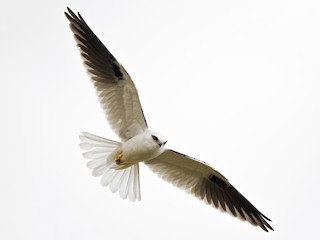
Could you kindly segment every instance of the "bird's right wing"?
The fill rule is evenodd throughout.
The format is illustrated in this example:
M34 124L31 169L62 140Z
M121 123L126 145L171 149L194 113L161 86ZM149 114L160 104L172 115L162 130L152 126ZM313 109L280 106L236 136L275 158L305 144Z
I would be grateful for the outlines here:
M235 189L223 175L205 163L171 150L167 150L159 156L144 163L151 168L150 169L157 173L160 177L178 187L186 190L190 192L201 200L205 201L214 207L229 213L235 217L247 221L256 226L260 226L263 230L268 231L268 229L273 230L267 221L271 221L251 204L242 194Z
M137 91L132 80L126 71L91 30L79 13L77 17L68 7L68 13L65 14L70 23L70 27L81 53L85 65L95 87L101 105L113 130L117 133L122 140L127 140L136 135L144 131L147 126L141 106Z

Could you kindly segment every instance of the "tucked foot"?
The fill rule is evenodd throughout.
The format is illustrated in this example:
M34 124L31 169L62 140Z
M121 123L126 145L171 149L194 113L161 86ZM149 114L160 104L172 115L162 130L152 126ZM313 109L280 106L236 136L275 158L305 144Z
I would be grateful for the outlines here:
M115 157L115 161L117 165L120 165L121 161L121 159L123 156L122 152L118 152Z

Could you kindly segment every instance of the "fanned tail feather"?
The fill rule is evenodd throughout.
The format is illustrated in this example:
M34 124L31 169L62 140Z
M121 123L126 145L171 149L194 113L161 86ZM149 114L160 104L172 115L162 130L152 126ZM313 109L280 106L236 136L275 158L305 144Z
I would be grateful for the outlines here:
M102 186L106 186L110 185L110 189L113 193L119 191L119 195L124 199L129 198L130 201L141 200L140 190L139 169L139 163L135 164L127 168L118 170L110 168L110 167L107 163L107 159L110 153L121 144L120 143L112 140L107 139L85 132L83 132L79 137L81 141L80 146L84 151L83 156L89 160L87 167L92 171L92 175L96 177L102 176L100 181Z

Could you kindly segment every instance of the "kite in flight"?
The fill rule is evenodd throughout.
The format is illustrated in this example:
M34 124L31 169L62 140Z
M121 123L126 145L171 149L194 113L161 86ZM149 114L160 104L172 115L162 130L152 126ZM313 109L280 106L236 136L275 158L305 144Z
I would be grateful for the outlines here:
M114 57L88 26L79 13L77 15L67 8L66 16L70 23L70 27L81 53L84 63L96 90L101 105L113 130L118 134L121 142L110 140L85 132L80 136L81 142L80 147L85 150L84 157L90 159L87 165L92 171L93 176L101 176L101 183L104 187L109 185L112 192L118 192L123 199L128 198L132 201L141 200L140 191L139 166L141 161L162 178L176 186L183 189L218 209L242 220L247 221L255 226L260 226L264 231L273 230L268 222L270 220L258 210L219 172L204 162L188 156L166 148L166 141L158 134L149 129L144 116L137 91L131 78L124 68Z

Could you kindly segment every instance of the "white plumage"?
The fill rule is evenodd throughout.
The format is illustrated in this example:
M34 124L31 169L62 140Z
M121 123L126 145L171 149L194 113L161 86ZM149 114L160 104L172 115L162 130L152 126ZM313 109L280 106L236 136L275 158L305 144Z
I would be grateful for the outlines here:
M221 173L203 162L169 149L165 147L166 141L157 134L149 130L143 113L137 91L131 78L124 68L112 55L91 30L79 13L75 15L69 8L66 16L70 22L70 27L81 53L82 58L96 90L101 105L113 130L118 134L121 142L113 141L84 132L80 137L81 142L80 147L85 151L83 155L90 161L86 164L94 177L101 177L101 183L104 187L109 185L112 192L118 192L123 199L128 198L132 201L141 200L139 173L139 162L143 162L162 178L176 186L183 189L216 208L229 213L233 216L246 221L256 226L260 226L264 231L273 230L269 223L269 219L254 207L244 196L239 193Z

